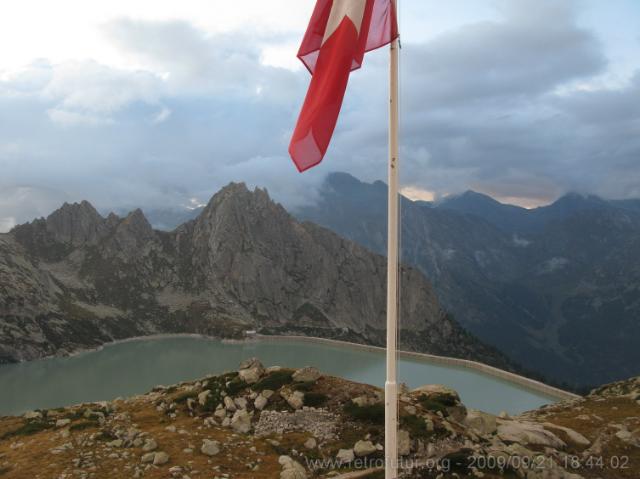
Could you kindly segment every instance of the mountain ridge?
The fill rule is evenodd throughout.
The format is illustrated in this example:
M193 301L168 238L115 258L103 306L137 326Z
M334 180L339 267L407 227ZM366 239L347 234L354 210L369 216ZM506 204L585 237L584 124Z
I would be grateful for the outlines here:
M139 208L122 218L114 214L103 217L87 202L65 205L45 219L37 219L0 236L0 359L4 362L29 359L91 347L117 339L151 334L189 332L227 337L241 337L246 329L257 329L273 334L291 332L379 344L384 340L386 263L384 258L317 225L298 222L262 188L251 191L242 183L232 183L215 194L198 217L169 232L154 230ZM472 358L507 368L511 365L493 349L482 344L446 316L428 282L413 268L403 268L404 346L408 349Z
M403 198L401 202L402 222L402 260L421 270L433 284L443 305L471 332L500 349L517 362L548 377L583 387L619 379L640 372L640 359L631 339L640 336L640 327L633 319L640 310L640 214L629 205L582 195L566 195L553 205L530 210L509 207L480 196L481 204L465 205L475 194L465 197L451 208L444 204L428 206ZM381 254L386 253L386 187L381 183L367 184L345 174L328 175L317 205L300 208L295 212L298 218L316 222ZM513 212L524 216L512 219Z

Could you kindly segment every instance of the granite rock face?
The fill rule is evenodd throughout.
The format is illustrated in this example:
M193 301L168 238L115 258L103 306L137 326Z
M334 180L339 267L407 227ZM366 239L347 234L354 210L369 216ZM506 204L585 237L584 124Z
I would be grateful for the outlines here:
M45 219L38 219L0 236L0 362L10 362L69 352L126 337L159 333L193 333L240 338L246 330L256 329L268 334L299 334L329 337L376 344L384 343L386 259L315 224L298 222L263 189L248 190L244 184L231 184L216 194L198 217L169 232L155 231L139 209L122 218L112 213L105 219L87 202L64 206ZM407 349L466 357L504 366L502 357L470 336L444 314L429 282L415 269L402 268L402 338Z

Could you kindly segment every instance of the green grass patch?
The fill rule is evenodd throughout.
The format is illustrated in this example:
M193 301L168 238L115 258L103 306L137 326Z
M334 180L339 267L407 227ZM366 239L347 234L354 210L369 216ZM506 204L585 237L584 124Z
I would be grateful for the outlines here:
M372 405L360 406L350 401L345 404L344 409L345 414L354 419L359 421L368 422L379 425L384 424L385 411L384 404L381 403Z
M428 396L426 394L422 394L417 398L421 401L431 401L442 405L446 407L451 407L457 405L457 399L447 394L437 394L433 393Z
M234 381L241 381L238 377L237 373L226 373L228 374L212 378L205 384L205 389L211 391L202 407L204 411L212 412L223 400L224 394L231 394L226 383L235 384Z
M247 383L239 377L236 377L230 381L226 385L226 391L228 395L233 396L237 395L241 391L248 387Z
M198 394L198 390L192 390L190 391L184 391L177 394L171 398L171 401L176 403L179 404L186 403L188 399L193 399L197 398Z
M414 415L405 415L400 417L400 424L402 428L409 432L410 436L414 438L425 439L430 437L433 435L433 431L428 430L426 421L421 417Z
M293 373L291 371L283 370L279 370L271 373L264 377L252 386L252 389L257 392L264 390L277 390L283 386L289 384L293 381L292 376Z
M223 396L224 386L218 383L210 384L210 386L208 389L210 392L205 401L205 403L202 407L204 411L212 412L223 400Z
M304 398L304 405L312 407L319 407L326 403L328 399L328 396L324 394L315 392L306 392Z
M22 436L29 436L54 427L54 425L45 421L36 420L26 422L17 429L5 433L2 437L3 440L13 437Z
M421 395L418 399L420 405L425 409L434 412L441 412L445 417L448 416L447 407L454 405L450 403L449 405L450 401L443 401L430 398L425 395Z
M315 384L315 382L311 381L307 382L298 382L293 384L293 389L298 391L307 392L312 390Z
M118 439L116 435L109 431L105 430L101 431L95 435L95 440L100 441L106 442L111 441Z
M81 431L92 428L98 428L99 426L99 421L88 420L87 421L77 422L79 423L72 424L69 428L70 431Z
M72 421L76 420L81 419L84 417L85 409L77 409L79 410L72 411L64 415L63 417Z

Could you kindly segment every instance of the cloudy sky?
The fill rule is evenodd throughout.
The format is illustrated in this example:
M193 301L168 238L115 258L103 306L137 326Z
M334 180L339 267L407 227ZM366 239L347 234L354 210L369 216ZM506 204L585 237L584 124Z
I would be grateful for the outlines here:
M329 171L347 171L366 181L384 179L386 171L387 50L368 54L363 69L353 74L334 141L323 164L300 176L286 154L288 141L309 81L308 74L294 57L313 6L313 0L239 0L235 2L203 0L112 0L108 2L20 0L4 7L0 20L0 230L50 211L63 201L89 200L102 210L134 206L166 208L199 204L230 180L267 187L274 197L291 207L313 201L315 189ZM400 0L402 51L401 68L402 186L415 197L429 198L474 189L511 202L529 206L547 203L567 191L589 192L612 198L640 197L640 3L636 0Z

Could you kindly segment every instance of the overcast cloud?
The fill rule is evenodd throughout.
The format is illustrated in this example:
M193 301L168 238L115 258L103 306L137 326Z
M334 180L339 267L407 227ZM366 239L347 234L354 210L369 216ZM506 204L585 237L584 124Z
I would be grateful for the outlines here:
M95 28L110 54L63 59L32 58L20 68L0 66L0 231L54 209L61 201L87 199L102 209L139 206L167 208L207 201L211 194L231 180L267 187L274 197L290 207L314 201L316 188L329 171L347 171L367 181L384 179L386 155L387 51L369 53L363 69L353 74L334 140L323 165L303 175L297 173L285 150L309 80L308 73L290 62L306 21L289 20L254 28L216 29L185 18L146 19L123 10ZM607 35L609 26L594 21L591 2L535 0L483 2L481 11L466 10L461 23L452 25L442 16L432 36L421 33L430 26L426 17L422 27L413 13L423 12L425 2L403 0L402 18L407 18L402 54L402 184L418 195L443 195L471 188L527 205L545 203L570 190L617 198L640 197L640 30L618 28L634 41L615 45ZM620 15L636 14L634 25L640 25L640 10L620 0ZM312 2L295 14L295 19L307 15ZM639 51L634 65L630 51Z

